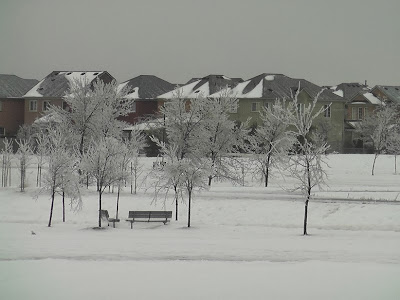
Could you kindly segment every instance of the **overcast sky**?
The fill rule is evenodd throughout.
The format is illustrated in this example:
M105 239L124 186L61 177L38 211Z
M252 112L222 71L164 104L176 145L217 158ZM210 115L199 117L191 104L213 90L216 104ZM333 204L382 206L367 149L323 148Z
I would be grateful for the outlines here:
M333 85L343 82L363 82L367 79L369 84L400 85L400 0L241 0L105 0L0 0L0 73L17 75L21 77L41 79L54 70L106 70L121 82L142 74L153 74L173 83L184 83L193 77L202 77L209 74L220 74L248 79L262 73L281 73L296 78L304 78L320 85Z

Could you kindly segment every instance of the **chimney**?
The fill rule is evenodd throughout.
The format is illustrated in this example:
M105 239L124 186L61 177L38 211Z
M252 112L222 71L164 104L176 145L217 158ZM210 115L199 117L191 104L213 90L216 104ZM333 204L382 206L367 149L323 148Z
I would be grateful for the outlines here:
M365 80L365 88L367 85L367 80Z

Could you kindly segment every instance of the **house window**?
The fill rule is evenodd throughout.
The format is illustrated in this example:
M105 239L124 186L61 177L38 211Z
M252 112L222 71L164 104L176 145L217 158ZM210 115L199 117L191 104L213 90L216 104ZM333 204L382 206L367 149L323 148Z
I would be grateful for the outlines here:
M136 102L135 100L132 104L132 112L136 112Z
M2 127L0 127L0 136L4 136L5 134L5 129Z
M362 107L353 107L352 110L352 119L355 120L363 120L365 118L366 112L366 108Z
M269 103L268 102L264 102L264 109L266 109L267 110L269 106Z
M253 102L252 104L251 102L251 111L254 112L258 112L258 103L257 102Z
M3 111L3 108L2 101L0 101L0 111Z
M42 110L45 111L47 111L49 109L50 105L50 101L45 101L47 100L43 101L43 106Z
M329 105L324 105L324 117L329 118L331 117L331 106Z
M33 111L31 112L37 111L37 100L30 100L29 103L29 111Z
M62 106L63 110L68 110L68 106L69 107L67 103L68 102L63 101Z

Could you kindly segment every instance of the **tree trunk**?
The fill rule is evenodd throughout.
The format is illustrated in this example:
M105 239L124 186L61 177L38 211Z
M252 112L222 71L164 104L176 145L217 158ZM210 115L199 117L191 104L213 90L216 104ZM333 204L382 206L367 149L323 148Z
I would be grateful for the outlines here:
M309 197L307 197L307 200L305 202L305 207L304 222L303 231L303 235L307 235L307 225L308 213L308 209Z
M307 235L307 228L308 214L308 210L309 198L310 200L312 186L311 185L311 175L310 164L308 160L307 161L307 185L308 183L307 192L307 198L305 202L305 207L304 222L303 231L303 235Z
M101 228L101 216L102 204L101 206L102 202L101 200L102 194L102 193L100 188L98 192L99 194L99 204L98 219L99 228Z
M63 222L65 222L65 193L63 190L62 195L62 204L63 218Z
M38 163L37 168L37 187L39 187L39 173L40 167Z
M265 186L266 187L268 186L269 176L269 170L271 158L272 145L270 145L270 148L269 153L267 159L266 171Z
M117 199L116 206L116 219L118 219L119 206L120 190L120 185L118 185Z
M51 199L52 199L51 204L50 214L49 218L48 227L51 227L52 218L53 212L54 202L55 194L55 190L53 186L52 190L52 194Z
M177 186L174 186L175 198L176 214L176 221L178 221L178 195Z
M372 177L374 175L374 171L375 165L376 160L379 154L377 153L375 153L374 160L373 159L372 173Z
M189 197L188 202L188 227L190 227L191 217L191 200L192 190L190 189L188 189L188 199Z
M131 175L131 189L130 190L132 195L133 191L133 181L132 183L133 179L132 177L133 175L133 163L132 162L130 163L131 173L130 171Z

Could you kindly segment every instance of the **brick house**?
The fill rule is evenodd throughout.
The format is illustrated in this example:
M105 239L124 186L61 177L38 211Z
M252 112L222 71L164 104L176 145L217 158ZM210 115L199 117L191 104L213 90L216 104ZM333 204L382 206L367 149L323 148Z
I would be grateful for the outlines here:
M105 71L53 71L32 88L23 96L25 100L24 105L24 124L32 124L37 119L43 116L49 105L64 106L63 98L69 90L70 84L77 80L84 82L88 84L92 84L98 79L106 83L110 83L116 79L107 72Z
M134 124L143 120L150 118L158 113L158 102L157 97L162 94L172 91L175 87L175 85L153 75L141 75L124 82L120 84L118 88L121 90L125 88L127 92L126 99L134 100L134 112L126 116L120 118L130 124Z
M24 122L24 100L23 95L39 82L34 79L23 79L14 75L6 75L0 74L0 138L4 137L11 138L15 137L19 128Z

